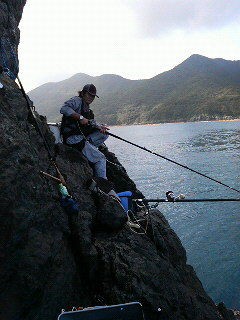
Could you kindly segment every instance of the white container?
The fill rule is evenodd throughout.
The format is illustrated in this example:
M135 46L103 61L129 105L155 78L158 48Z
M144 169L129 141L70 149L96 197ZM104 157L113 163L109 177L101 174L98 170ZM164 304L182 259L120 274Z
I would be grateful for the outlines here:
M61 122L57 123L48 123L49 128L52 133L53 133L55 140L55 144L63 143L62 140L60 133Z

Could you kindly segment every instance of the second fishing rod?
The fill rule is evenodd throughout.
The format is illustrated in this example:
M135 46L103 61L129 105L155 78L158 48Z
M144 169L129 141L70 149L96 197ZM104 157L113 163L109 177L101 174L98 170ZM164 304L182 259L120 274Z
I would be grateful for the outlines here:
M206 175L185 165L182 164L171 159L159 154L148 149L132 142L118 136L112 133L108 132L107 133L108 135L125 142L141 149L147 152L159 157L168 161L184 168L190 171L202 176L211 180L226 187L239 193L240 193L240 190L234 188L220 181Z

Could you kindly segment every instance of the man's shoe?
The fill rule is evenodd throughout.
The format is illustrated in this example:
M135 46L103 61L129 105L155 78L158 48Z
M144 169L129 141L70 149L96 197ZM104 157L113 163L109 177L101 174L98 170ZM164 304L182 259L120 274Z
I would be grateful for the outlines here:
M89 189L94 193L98 193L99 189L97 185L97 182L95 180L91 179L87 182L87 188Z

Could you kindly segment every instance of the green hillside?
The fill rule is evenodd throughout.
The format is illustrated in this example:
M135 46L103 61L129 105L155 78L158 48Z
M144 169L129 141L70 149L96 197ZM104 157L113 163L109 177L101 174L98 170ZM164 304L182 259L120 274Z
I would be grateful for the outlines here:
M95 77L80 73L60 82L45 84L29 92L29 96L33 100L37 110L42 114L47 116L49 121L59 121L61 118L59 110L64 101L75 95L86 83L94 83L97 89L101 99L95 99L92 107L98 120L110 125L117 124L152 123L180 121L189 121L219 119L228 119L240 117L240 61L231 61L220 59L212 59L198 55L193 55L171 70L158 75L150 79L140 80L128 80L116 75L103 75Z

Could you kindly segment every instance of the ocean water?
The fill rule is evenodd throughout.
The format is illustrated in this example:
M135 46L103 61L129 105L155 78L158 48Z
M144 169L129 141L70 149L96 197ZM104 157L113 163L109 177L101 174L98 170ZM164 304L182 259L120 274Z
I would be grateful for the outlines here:
M240 308L240 202L214 202L212 203L162 203L158 207L168 220L171 226L179 236L187 252L188 261L194 268L205 289L216 303L223 301L229 308ZM185 123L112 127L111 132L162 155L223 182L239 190L240 186L240 122L196 122L194 123ZM188 198L239 198L240 194L216 183L160 158L114 138L109 136L107 144L127 170L129 175L146 197L157 198L165 198L165 191L172 190L176 196L182 193Z

